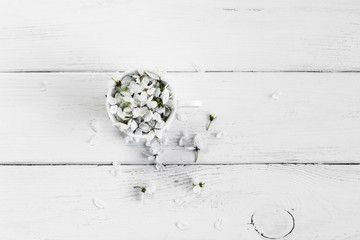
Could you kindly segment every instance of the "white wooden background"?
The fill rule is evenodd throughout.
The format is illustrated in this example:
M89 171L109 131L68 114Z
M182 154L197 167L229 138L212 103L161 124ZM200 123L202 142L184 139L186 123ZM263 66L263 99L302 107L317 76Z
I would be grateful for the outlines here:
M51 1L1 0L0 5L0 240L127 239L222 239L351 240L360 239L360 78L360 2L355 0L262 0L226 1L184 0L180 1L150 0L103 0ZM109 79L115 70L123 71L138 65L163 68L182 99L203 100L203 108L180 110L188 116L188 122L174 121L168 134L169 143L165 148L165 172L157 172L141 154L145 147L140 144L126 144L107 118L104 102ZM198 164L193 162L194 155L178 146L180 131L185 129L191 134L200 133L208 138L208 151L200 153ZM142 204L133 185L143 185L150 182L158 185L157 193ZM191 177L200 176L206 183L206 188L200 196L192 194ZM207 113L218 113L218 119L206 133ZM227 131L229 135L222 139L214 137L218 131ZM113 162L120 163L118 176L113 176ZM94 120L100 126L97 134L90 126ZM95 134L97 140L92 147L88 142ZM178 229L177 224L187 224L190 229Z

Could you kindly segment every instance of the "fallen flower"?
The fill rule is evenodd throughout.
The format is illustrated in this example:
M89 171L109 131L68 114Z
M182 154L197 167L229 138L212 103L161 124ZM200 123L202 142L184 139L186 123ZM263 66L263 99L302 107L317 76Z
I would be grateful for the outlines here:
M159 148L154 147L150 147L148 152L143 152L144 155L148 157L146 158L150 161L154 161L155 163L155 167L157 170L158 171L164 171L165 169L165 165L164 167L163 161L161 157L163 150Z
M138 186L134 186L134 188L138 188L140 189L142 194L152 195L154 194L156 190L156 186L152 184L150 184L145 187Z
M199 194L201 192L205 185L205 182L203 182L198 178L194 178L192 181L193 191L194 193Z
M205 148L205 144L200 135L196 135L193 140L193 146L185 148L187 149L185 150L194 151L195 151L196 156L195 158L195 162L197 162L198 158L199 151L204 148Z
M214 121L217 117L215 113L213 113L209 115L209 123L206 129L208 131L209 128L213 120Z

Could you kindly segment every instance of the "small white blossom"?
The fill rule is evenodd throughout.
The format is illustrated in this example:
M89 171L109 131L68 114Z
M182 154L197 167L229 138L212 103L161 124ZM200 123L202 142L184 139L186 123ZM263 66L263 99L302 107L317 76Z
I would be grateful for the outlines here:
M193 143L191 147L187 147L186 150L193 151L195 151L196 156L195 158L195 162L197 162L198 156L198 154L200 150L205 148L205 143L201 137L200 135L196 135L193 140Z
M196 194L202 193L201 192L204 187L205 183L198 178L193 178L192 180L193 192Z
M149 184L144 187L138 186L134 186L135 190L136 188L140 189L142 194L151 195L153 195L156 191L156 185L152 184Z
M215 113L213 113L209 115L209 123L206 129L208 131L211 124L217 117Z
M166 88L165 88L161 95L162 103L165 104L168 102L170 95L170 93L168 89Z
M154 161L155 165L155 167L158 171L162 171L166 168L164 166L162 157L163 151L162 149L154 147L150 147L148 150L148 152L143 152L144 155L148 157L146 158L150 161Z

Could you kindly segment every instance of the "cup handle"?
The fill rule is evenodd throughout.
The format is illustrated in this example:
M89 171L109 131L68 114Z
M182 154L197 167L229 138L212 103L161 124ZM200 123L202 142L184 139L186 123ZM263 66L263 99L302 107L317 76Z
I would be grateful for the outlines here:
M201 107L202 105L202 101L198 100L178 100L177 103L177 107L180 108L194 108Z

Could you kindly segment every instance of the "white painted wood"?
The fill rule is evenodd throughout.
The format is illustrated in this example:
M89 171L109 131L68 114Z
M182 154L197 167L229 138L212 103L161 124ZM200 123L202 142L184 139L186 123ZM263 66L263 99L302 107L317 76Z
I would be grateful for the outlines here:
M360 201L359 186L360 166L282 165L239 165L237 166L171 166L164 172L156 172L149 166L120 166L120 175L116 178L109 174L110 167L68 166L0 166L0 231L2 239L11 240L66 239L70 240L115 239L238 239L258 240L264 239L257 234L250 223L253 213L262 214L262 220L282 220L264 213L264 209L284 209L290 212L295 220L295 229L286 239L290 240L315 239L333 240L338 239L357 240L360 236L360 210L358 206ZM152 198L147 198L143 205L138 199L138 193L132 186L145 184L151 180L159 187ZM202 177L206 187L200 196L193 195L190 182L193 176ZM175 223L187 223L191 229L184 231L178 230ZM272 221L257 227L274 233L276 229L271 229ZM223 220L223 230L219 231L213 227L218 218ZM100 209L93 204L94 199L104 207Z
M86 71L123 70L141 64L162 67L168 70L180 70L193 71L194 68L208 70L272 71L285 70L337 71L360 70L360 30L360 2L356 0L302 1L289 0L248 0L244 1L230 0L223 1L191 0L168 1L164 0L114 1L94 0L78 1L68 0L54 1L36 0L32 1L22 0L1 0L0 5L0 71Z
M199 133L208 138L208 150L200 152L199 163L204 164L231 163L318 162L359 162L360 158L360 94L360 86L359 75L355 73L189 73L173 73L167 75L181 99L202 100L204 105L201 109L181 109L187 114L188 123L175 120L169 132L169 145L165 147L165 163L170 164L194 164L194 153L185 151L177 145L181 130L186 130L191 134ZM0 74L0 122L0 162L5 163L108 163L115 161L131 164L149 163L141 154L144 149L144 145L128 146L107 118L104 96L111 74L71 73L42 74ZM218 118L211 127L209 132L205 131L207 115L212 112L218 113ZM227 131L229 135L222 139L214 138L218 131ZM99 129L96 137L92 138L95 133L90 122L96 120ZM88 144L91 138L94 146Z

